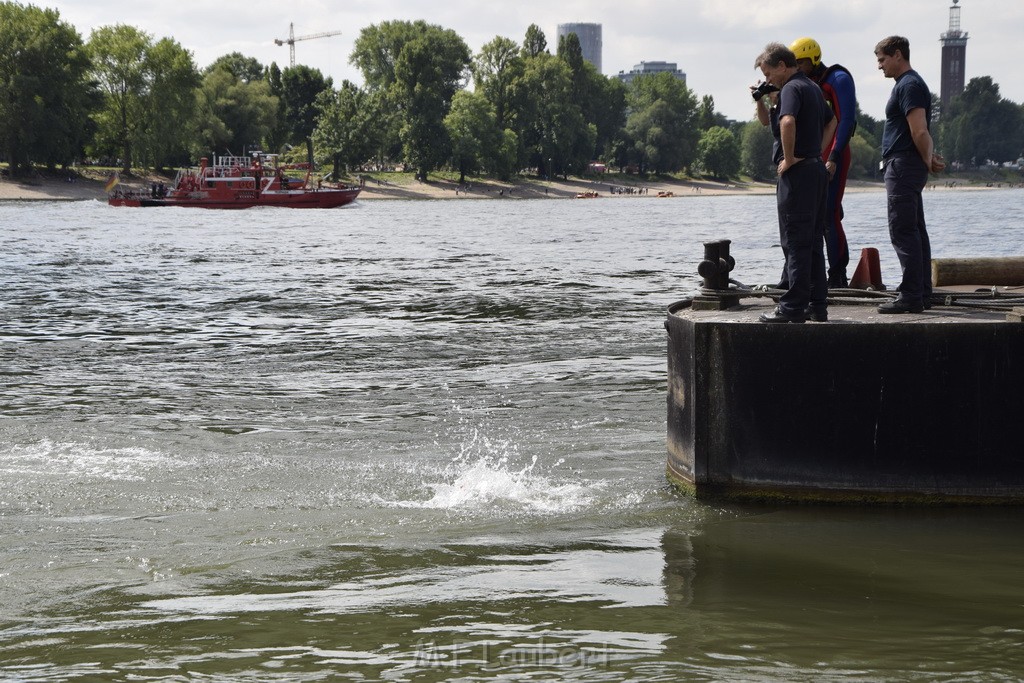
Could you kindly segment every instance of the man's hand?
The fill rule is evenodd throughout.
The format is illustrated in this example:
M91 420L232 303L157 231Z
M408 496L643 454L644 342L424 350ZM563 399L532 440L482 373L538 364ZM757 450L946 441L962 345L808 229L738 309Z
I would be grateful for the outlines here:
M780 162L778 166L777 171L779 176L783 175L785 172L798 163L804 159L798 158L789 159L783 158Z

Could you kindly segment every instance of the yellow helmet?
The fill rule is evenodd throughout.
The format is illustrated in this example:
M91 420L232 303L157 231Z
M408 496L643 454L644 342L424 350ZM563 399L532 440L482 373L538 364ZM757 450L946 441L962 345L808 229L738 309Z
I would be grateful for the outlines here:
M796 40L791 44L790 49L795 55L797 59L810 59L813 66L817 66L821 61L821 50L819 44L813 39L809 37L803 37Z

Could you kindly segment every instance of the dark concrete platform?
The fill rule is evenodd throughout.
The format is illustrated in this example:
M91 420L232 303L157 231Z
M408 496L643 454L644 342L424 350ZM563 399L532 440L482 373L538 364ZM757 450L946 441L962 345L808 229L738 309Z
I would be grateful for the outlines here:
M769 298L746 298L728 310L693 310L686 301L671 306L668 313L668 475L671 481L700 498L899 503L1024 503L1024 323L1014 322L1012 313L939 305L921 314L879 315L875 305L830 305L829 323L763 324L757 316L775 305Z

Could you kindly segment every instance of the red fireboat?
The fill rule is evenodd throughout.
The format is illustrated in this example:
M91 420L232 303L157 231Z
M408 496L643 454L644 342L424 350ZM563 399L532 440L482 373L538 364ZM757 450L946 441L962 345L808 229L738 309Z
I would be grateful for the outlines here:
M116 186L109 192L108 203L112 206L143 207L173 206L220 209L241 209L262 206L293 208L335 208L354 202L361 188L348 186L324 187L319 181L314 188L310 184L311 168L310 164L281 165L277 164L277 155L254 151L249 157L229 156L215 157L214 165L209 165L207 157L202 158L199 168L179 171L172 185L154 184L148 189L122 189ZM291 177L285 172L297 169L305 172L303 177Z

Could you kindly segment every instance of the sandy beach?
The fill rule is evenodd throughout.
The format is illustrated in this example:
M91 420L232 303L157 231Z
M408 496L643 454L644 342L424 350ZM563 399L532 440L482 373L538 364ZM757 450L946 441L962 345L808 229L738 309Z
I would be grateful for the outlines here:
M372 174L366 176L359 200L392 199L420 200L523 199L549 198L554 199L576 198L581 193L596 193L598 198L629 199L648 197L680 198L689 196L739 194L774 194L774 183L721 182L710 180L680 180L661 178L644 179L634 176L610 176L601 180L577 178L546 180L531 178L520 178L513 182L476 179L463 185L441 178L420 182L403 175L401 185L392 180L375 178ZM98 177L81 176L70 180L44 176L25 179L0 178L0 201L59 201L102 200L106 198L105 179ZM879 183L851 183L847 191L882 189ZM123 186L148 187L148 179L122 181Z

